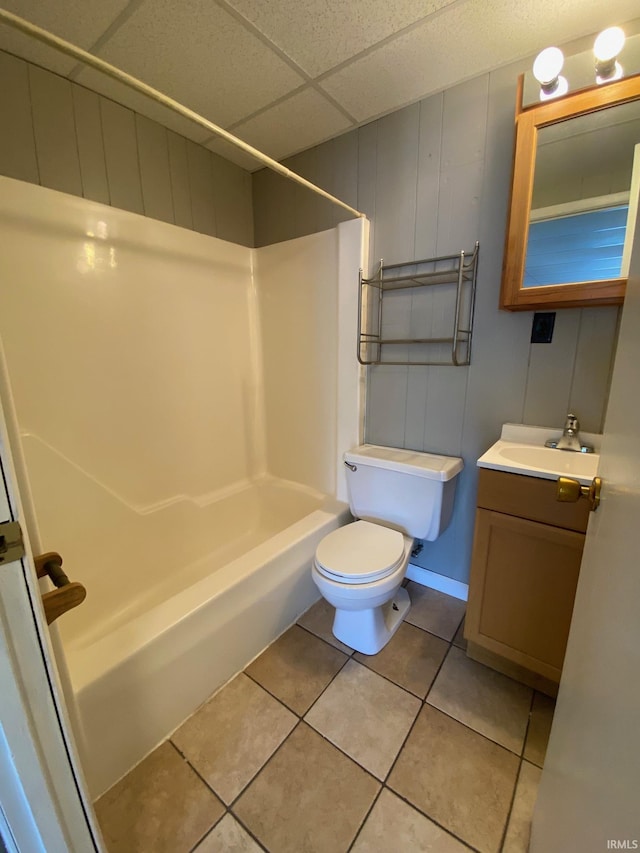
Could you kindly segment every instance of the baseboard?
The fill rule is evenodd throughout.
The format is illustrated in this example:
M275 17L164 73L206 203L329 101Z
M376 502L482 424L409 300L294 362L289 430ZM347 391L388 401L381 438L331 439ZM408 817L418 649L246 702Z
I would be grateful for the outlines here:
M464 583L409 563L406 574L407 578L419 584L447 594L464 601L468 601L468 585Z

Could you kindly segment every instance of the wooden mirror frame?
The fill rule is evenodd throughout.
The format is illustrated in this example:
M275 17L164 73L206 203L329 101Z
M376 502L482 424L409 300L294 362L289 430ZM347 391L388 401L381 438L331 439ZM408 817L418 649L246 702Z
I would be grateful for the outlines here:
M531 203L533 190L538 131L542 128L568 119L640 99L640 74L619 81L576 92L560 98L523 108L522 103L524 76L519 77L517 91L515 148L508 222L503 263L500 308L508 310L535 310L543 308L582 307L592 305L622 304L624 298L626 278L529 287L523 287Z

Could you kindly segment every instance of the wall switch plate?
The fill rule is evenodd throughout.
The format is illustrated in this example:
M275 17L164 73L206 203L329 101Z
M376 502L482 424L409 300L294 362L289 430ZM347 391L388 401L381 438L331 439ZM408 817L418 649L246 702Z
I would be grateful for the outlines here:
M531 337L531 343L551 343L552 339L556 313L554 312L535 312L533 318Z

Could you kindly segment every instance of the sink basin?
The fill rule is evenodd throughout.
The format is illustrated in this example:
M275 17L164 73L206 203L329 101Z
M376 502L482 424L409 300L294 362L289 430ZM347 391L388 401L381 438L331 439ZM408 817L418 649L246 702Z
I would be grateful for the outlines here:
M545 435L542 430L539 437L529 428L525 438L518 440L518 434L510 424L509 438L514 440L499 439L478 461L478 466L491 469L554 480L562 476L573 478L587 486L597 474L599 459L599 453L586 454L544 447Z
M563 476L575 476L580 475L591 479L596 476L599 458L598 453L586 454L541 447L522 445L502 446L498 452L505 460L532 468L548 470Z

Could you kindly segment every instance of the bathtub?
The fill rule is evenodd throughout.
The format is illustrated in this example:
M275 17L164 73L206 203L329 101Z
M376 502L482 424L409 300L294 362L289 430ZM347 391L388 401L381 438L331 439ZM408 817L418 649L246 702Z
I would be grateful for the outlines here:
M74 693L87 781L95 798L117 781L298 618L320 596L311 579L311 561L321 537L350 519L348 505L300 484L268 476L237 483L221 492L196 500L182 496L151 507L132 507L34 434L21 435L43 548L61 552L71 578L85 583L88 599L58 622ZM52 483L57 484L58 501L47 500Z
M316 546L324 535L349 520L348 506L328 498L320 502L317 508L279 531L274 517L272 536L221 566L215 552L190 568L202 577L118 625L98 634L77 637L64 645L81 724L88 784L94 798L100 795L169 735L222 685L235 675L298 618L320 596L311 579L310 566ZM270 489L263 489L264 500Z

